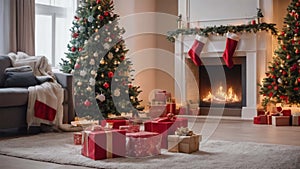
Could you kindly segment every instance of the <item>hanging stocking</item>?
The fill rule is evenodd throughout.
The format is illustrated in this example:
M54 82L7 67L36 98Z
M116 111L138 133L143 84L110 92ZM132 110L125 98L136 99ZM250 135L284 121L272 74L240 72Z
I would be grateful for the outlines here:
M207 40L207 38L203 36L196 35L194 42L191 48L188 53L191 59L194 63L195 65L199 66L201 65L200 54L201 53L204 46Z
M227 35L226 46L225 50L223 54L223 58L228 68L232 68L234 64L233 61L232 57L233 57L235 51L239 40L239 35L238 35L234 33L228 32Z

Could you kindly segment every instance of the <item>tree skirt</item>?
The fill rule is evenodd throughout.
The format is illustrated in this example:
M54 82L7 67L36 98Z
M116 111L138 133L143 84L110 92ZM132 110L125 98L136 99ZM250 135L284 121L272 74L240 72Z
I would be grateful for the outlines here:
M81 155L80 152L81 146L73 145L73 133L47 133L18 138L5 140L0 141L0 154L48 162L71 165L91 167L102 168L122 168L126 169L131 168L137 169L140 168L169 168L176 169L189 168L193 169L198 168L213 168L211 169L220 168L269 168L283 169L294 168L300 168L300 146L277 145L271 144L261 144L249 142L238 142L214 140L209 140L206 142L200 144L200 151L192 154L174 153L170 153L163 149L161 155L148 158L118 158L94 161Z

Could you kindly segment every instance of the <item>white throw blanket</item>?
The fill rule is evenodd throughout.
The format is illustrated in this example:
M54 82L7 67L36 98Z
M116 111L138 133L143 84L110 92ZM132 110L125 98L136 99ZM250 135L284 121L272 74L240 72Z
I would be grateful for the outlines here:
M20 52L16 53L10 53L9 56L11 58L13 66L15 67L27 65L31 66L33 70L35 76L53 76L53 82L45 82L40 85L32 86L28 88L29 94L28 100L27 115L27 122L28 126L39 126L41 123L50 125L54 125L58 127L62 126L63 116L63 99L64 95L63 90L60 84L58 84L54 77L50 66L46 57L44 56L28 56L27 54Z

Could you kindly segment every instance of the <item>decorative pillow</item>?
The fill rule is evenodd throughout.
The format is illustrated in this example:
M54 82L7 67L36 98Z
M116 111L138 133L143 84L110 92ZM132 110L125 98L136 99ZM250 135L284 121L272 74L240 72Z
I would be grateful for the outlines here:
M25 87L34 86L38 84L38 83L32 71L27 71L29 72L6 72L6 80L4 84L4 87Z
M37 79L38 84L41 84L45 82L53 82L53 78L50 76L36 76L36 81Z
M10 67L5 69L5 72L25 72L32 71L32 68L30 66L26 65L25 66L15 67Z

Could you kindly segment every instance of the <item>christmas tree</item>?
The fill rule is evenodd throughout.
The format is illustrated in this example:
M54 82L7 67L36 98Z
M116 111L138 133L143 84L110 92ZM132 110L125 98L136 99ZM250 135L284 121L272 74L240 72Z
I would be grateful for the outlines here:
M72 38L68 45L69 53L67 53L67 60L63 60L62 69L65 72L73 73L75 81L74 85L75 103L76 112L78 116L85 117L89 116L95 119L100 119L105 118L110 114L120 115L123 112L136 114L143 109L138 98L141 91L139 86L132 85L133 78L131 74L133 70L131 61L125 56L128 51L122 38L122 34L124 34L124 29L118 26L118 15L113 13L114 8L112 0L85 0L80 2L75 18L73 22L73 27L70 29Z
M288 13L284 19L284 26L282 32L277 36L278 42L278 47L275 51L272 62L270 64L266 73L266 76L263 80L262 85L260 85L260 93L264 96L263 100L263 104L264 108L268 103L280 103L292 105L300 105L300 54L299 47L300 45L299 30L300 0L292 0L291 4L287 8Z

